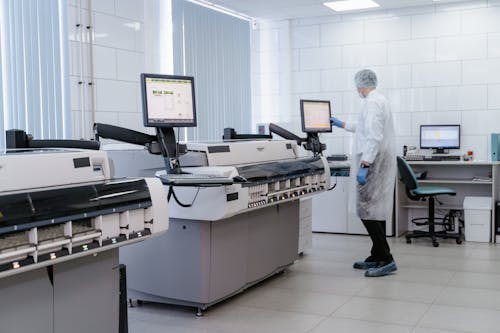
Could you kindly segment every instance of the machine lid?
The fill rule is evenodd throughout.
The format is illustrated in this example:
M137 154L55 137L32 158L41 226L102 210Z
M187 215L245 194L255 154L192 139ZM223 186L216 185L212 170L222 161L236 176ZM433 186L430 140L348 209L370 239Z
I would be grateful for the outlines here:
M323 173L324 171L324 164L320 157L316 157L312 158L300 159L293 160L274 162L259 164L236 167L239 175L246 178L250 182L255 182L283 177L297 176L297 177L305 175Z
M120 212L120 207L135 205L140 205L145 208L151 206L149 189L144 179L126 180L114 180L63 188L59 188L37 191L30 191L0 196L0 234L53 224L62 223L76 219L91 218L97 211L102 215Z

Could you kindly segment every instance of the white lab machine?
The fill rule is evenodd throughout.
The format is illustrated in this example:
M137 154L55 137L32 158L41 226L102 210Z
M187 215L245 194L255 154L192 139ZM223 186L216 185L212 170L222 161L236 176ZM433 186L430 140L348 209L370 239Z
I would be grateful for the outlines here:
M300 199L309 197L325 190L329 187L328 163L322 158L300 158L296 156L297 144L293 141L246 141L223 143L187 144L187 151L196 154L196 158L185 155L192 163L196 159L205 163L198 166L182 167L193 174L214 175L221 177L244 177L247 182L228 185L176 186L166 186L173 189L178 202L171 196L169 205L170 219L169 232L149 242L122 249L120 253L120 261L128 266L129 297L140 300L194 306L202 310L253 285L293 264L298 255L300 208ZM114 176L131 176L157 168L164 169L162 158L158 156L156 161L147 166L143 164L130 164L125 161L139 161L141 155L148 155L147 150L118 150L114 148L109 154L116 171L123 172ZM141 260L144 255L153 258L152 263ZM252 156L259 161L249 164L248 157ZM227 152L217 152L223 148ZM183 166L183 156L179 162ZM166 173L163 169L158 174Z
M283 129L283 133L293 135L293 140L253 140L210 142L189 142L176 144L173 126L192 126L196 124L196 114L194 109L180 113L191 122L180 123L169 115L176 115L171 109L171 90L181 100L192 99L190 105L194 106L194 78L165 75L143 74L142 79L145 125L156 127L157 137L96 123L97 137L118 139L130 143L142 144L149 149L131 150L118 150L114 148L108 152L117 176L156 175L161 178L168 190L170 221L169 232L149 242L121 249L120 261L128 266L128 296L133 299L198 307L198 313L210 306L240 292L257 283L285 269L298 258L300 200L330 188L329 168L326 159L318 155L303 157L299 156L299 143L306 142ZM308 135L307 144L315 151L324 149L315 133ZM321 120L329 127L329 108ZM160 152L155 159L139 157ZM162 104L163 113L151 109ZM187 84L191 89L174 86ZM152 259L148 262L141 260L144 256Z
M0 306L0 332L18 333L31 332L43 333L118 332L119 322L119 290L118 247L139 242L168 229L168 207L163 204L166 199L166 193L160 181L154 178L111 179L107 155L104 151L45 149L41 150L13 150L0 153L0 297L3 301ZM143 261L151 260L144 256Z

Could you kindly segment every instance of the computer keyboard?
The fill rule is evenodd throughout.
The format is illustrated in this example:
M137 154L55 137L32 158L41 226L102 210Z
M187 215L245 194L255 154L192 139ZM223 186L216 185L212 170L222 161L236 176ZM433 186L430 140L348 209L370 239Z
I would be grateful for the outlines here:
M447 156L441 155L429 155L431 156L425 155L408 155L404 157L406 161L460 161L461 159L460 155L445 155Z
M424 155L407 155L403 158L407 161L424 161Z
M442 161L442 158L439 156L425 156L424 159L424 161Z
M461 159L462 158L458 155L454 155L442 156L431 155L433 156L426 156L424 157L424 161L460 161Z

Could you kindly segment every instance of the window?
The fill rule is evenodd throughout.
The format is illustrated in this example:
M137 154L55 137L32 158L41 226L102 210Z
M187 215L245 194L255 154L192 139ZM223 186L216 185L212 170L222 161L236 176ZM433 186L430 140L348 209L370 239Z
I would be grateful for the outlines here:
M14 128L23 129L37 138L45 139L62 138L70 138L71 130L68 72L66 11L66 1L61 0L28 1L8 0L0 0L0 56L1 86L0 102L3 111L0 117L1 125L0 146L4 147L4 130Z
M221 140L224 127L234 127L237 131L249 133L251 128L250 28L250 22L197 4L182 0L173 0L173 10L174 73L180 75L194 75L198 123L196 128L185 129L184 134L186 140Z

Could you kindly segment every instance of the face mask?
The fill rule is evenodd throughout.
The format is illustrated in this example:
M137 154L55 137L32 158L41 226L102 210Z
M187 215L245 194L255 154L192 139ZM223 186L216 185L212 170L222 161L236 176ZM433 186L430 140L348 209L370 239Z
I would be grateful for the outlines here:
M363 99L366 98L361 92L358 92L359 97Z

